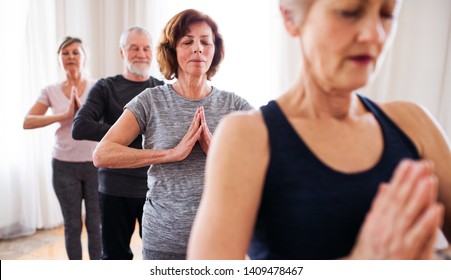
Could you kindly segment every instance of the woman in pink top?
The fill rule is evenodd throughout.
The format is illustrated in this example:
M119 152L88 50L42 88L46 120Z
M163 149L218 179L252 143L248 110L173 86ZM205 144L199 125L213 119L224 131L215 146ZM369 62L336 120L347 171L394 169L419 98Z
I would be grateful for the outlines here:
M59 61L66 73L66 79L60 83L55 83L44 88L39 97L26 116L23 125L23 129L33 129L47 126L54 123L60 124L55 134L55 143L52 154L53 186L61 207L64 219L66 251L69 259L82 259L81 233L82 229L82 200L85 200L86 214L86 225L88 236L88 247L90 259L100 259L101 251L100 215L98 193L97 170L92 162L92 155L97 143L93 141L78 141L73 139L71 135L71 125L75 114L82 104L95 81L86 79L81 72L85 61L85 53L80 38L66 37L58 48L58 55ZM48 108L52 109L52 114L46 115Z

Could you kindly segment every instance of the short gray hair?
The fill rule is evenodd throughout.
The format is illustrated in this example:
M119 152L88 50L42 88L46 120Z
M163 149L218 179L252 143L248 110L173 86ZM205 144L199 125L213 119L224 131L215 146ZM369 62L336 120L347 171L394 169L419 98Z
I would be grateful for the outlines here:
M308 11L308 9L310 5L314 0L279 0L279 5L287 10L291 17L295 22L296 24L300 24L306 15Z
M140 26L136 26L138 25L130 27L123 32L120 37L119 41L119 45L121 48L125 48L128 37L131 32L135 31L138 33L143 33L147 35L152 46L152 37L149 31L146 29Z

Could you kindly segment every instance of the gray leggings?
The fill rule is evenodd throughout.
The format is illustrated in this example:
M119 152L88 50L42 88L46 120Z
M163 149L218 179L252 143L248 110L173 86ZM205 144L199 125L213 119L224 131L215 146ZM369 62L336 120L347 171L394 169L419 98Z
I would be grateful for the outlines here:
M86 211L86 219L85 223L88 236L88 248L90 259L100 259L102 246L101 237L100 211L98 190L97 169L91 162L69 162L52 159L53 177L53 186L57 197L60 204L64 220L65 245L69 259L82 259L81 233L82 231L82 200L84 199Z
M162 252L150 250L144 248L142 249L143 259L146 260L186 260L186 254L181 254L166 252Z

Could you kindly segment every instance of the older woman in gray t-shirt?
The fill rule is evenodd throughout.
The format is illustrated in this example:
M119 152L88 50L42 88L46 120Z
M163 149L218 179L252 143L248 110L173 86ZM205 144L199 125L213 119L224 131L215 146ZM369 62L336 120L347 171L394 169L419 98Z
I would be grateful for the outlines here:
M214 130L223 116L233 111L253 109L248 102L235 94L217 89L206 83L216 72L224 56L223 41L216 24L210 17L195 10L190 9L181 12L173 17L167 24L162 33L162 37L157 49L157 57L161 71L167 80L176 79L175 83L147 89L126 105L123 114L100 142L94 154L94 163L97 167L120 168L131 168L149 166L147 200L144 207L142 235L143 239L143 259L185 259L190 230L200 201L203 189L205 161ZM143 135L143 149L135 149L127 147L139 134Z

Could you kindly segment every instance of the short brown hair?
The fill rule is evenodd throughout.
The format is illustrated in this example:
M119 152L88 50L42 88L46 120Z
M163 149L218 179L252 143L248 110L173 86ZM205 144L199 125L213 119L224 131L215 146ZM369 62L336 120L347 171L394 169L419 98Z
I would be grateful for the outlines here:
M169 20L162 32L161 38L157 48L157 59L161 72L167 80L171 80L178 77L178 66L176 50L176 46L179 40L189 32L189 27L194 23L206 22L212 30L215 48L215 52L212 63L209 70L207 72L207 79L210 80L215 74L219 68L219 66L224 57L224 49L222 37L218 30L217 24L207 15L193 9L187 9L177 14Z

